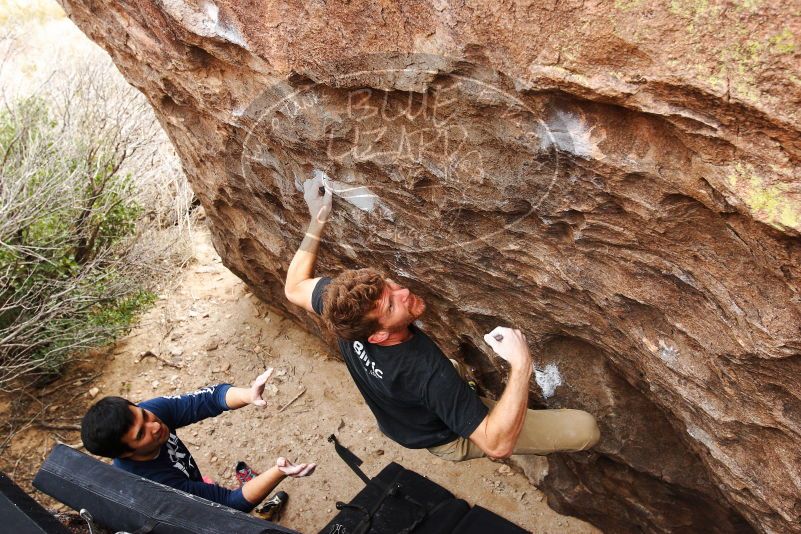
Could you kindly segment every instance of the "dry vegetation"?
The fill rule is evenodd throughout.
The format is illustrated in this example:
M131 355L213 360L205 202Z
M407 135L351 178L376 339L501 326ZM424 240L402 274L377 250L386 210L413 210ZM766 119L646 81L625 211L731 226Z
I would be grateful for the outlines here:
M187 256L186 235L189 229L192 198L176 158L145 99L123 80L104 53L96 48L69 56L69 46L59 46L61 57L47 57L39 51L52 50L66 20L56 4L48 2L5 2L1 48L3 92L0 113L0 342L0 391L26 388L33 381L58 376L65 363L87 349L107 342L129 327L136 314L153 301L155 288ZM50 43L35 42L50 35Z
M0 0L0 295L0 392L0 469L13 476L31 460L31 451L13 455L9 445L29 428L49 429L57 438L78 426L80 414L74 399L86 393L85 386L100 374L94 369L92 348L109 342L131 327L136 317L154 301L159 290L190 257L193 198L173 149L143 96L126 83L106 54L77 31L55 2L42 0L24 2ZM66 369L67 377L52 384Z

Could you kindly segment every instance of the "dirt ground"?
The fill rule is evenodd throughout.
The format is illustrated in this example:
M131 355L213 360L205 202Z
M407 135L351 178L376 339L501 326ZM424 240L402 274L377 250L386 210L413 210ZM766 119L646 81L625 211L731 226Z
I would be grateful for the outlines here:
M279 488L290 493L289 503L279 523L307 534L319 531L335 513L334 501L351 499L363 485L341 460L325 438L332 433L364 460L363 469L371 477L393 460L438 482L472 504L477 503L537 533L593 533L599 531L578 519L558 515L548 507L544 497L516 468L482 459L453 465L422 451L404 449L384 437L378 430L372 416L337 355L319 341L257 300L242 282L222 265L204 228L193 234L194 259L134 329L116 344L94 355L94 359L77 365L64 378L15 408L7 400L0 406L5 414L18 413L22 405L27 417L40 411L49 428L33 427L16 434L0 462L0 466L28 490L30 479L46 454L57 440L80 446L79 433L74 430L87 406L104 395L122 395L136 402L160 395L189 391L205 385L224 382L246 387L267 366L276 370L264 396L269 405L262 409L250 406L179 430L178 435L190 448L202 472L225 485L234 486L233 464L243 458L256 470L265 469L281 454L296 460L318 462L317 471L309 478L285 480Z

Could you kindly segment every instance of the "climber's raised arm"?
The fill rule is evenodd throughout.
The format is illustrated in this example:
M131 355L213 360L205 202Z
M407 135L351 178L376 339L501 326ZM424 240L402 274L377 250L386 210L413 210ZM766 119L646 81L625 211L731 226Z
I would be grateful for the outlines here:
M289 266L285 283L285 295L289 301L312 312L311 296L319 278L313 278L314 268L320 243L324 229L332 208L332 189L324 179L323 173L316 173L314 177L304 182L304 198L309 209L311 219L305 235Z
M469 437L487 456L494 458L506 458L513 453L525 421L527 410L528 388L532 370L531 358L525 336L519 330L507 328L498 327L484 337L485 341L500 356L510 364L511 368L507 385L499 400L473 433Z

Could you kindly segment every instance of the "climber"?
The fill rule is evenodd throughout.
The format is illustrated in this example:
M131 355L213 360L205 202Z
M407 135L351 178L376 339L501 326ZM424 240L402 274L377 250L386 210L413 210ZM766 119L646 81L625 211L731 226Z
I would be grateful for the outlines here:
M241 485L240 489L232 490L218 485L202 475L191 453L176 434L177 429L220 414L224 411L238 409L247 405L266 406L262 394L272 371L271 367L254 380L250 388L240 388L225 384L206 387L185 395L158 397L136 404L120 397L111 396L101 399L88 410L82 420L81 433L84 446L91 453L112 459L115 467L244 512L249 512L257 505L286 477L302 477L312 474L317 464L311 463L295 464L280 456L273 467L261 474L255 473L242 462L237 466L236 475ZM278 492L268 503L279 506L286 498L285 492Z
M338 337L339 347L351 375L384 434L406 448L424 448L443 459L458 461L481 457L505 458L513 454L546 454L551 452L587 450L598 442L600 435L594 416L579 410L527 410L527 402L532 363L525 337L519 330L498 327L484 337L489 346L511 366L508 383L497 403L478 396L467 382L464 368L454 360L448 360L434 342L414 324L427 308L423 299L372 269L346 270L334 278L312 277L318 249L332 206L332 189L322 176L318 175L304 183L305 197L311 216L306 234L288 269L284 291L290 302L322 316L326 324Z

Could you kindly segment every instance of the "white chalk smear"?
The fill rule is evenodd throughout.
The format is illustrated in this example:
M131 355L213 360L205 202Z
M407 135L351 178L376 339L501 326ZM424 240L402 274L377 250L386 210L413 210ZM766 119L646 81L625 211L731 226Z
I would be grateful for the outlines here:
M382 207L382 213L388 210L381 205L379 197L370 190L367 186L355 185L331 179L325 172L319 169L315 169L312 174L314 178L321 177L328 188L330 187L334 195L363 211L367 212L371 212L377 207Z
M661 360L663 361L671 367L675 366L678 362L679 352L675 346L671 345L660 339L659 342L659 349L658 354Z
M244 38L241 33L232 27L221 23L219 17L219 7L210 1L204 3L205 13L211 24L207 24L207 29L217 36L233 44L239 45L248 50L248 48Z
M714 450L716 447L715 443L711 436L706 432L700 428L692 424L687 424L687 430L688 434L696 440L703 444L711 450Z
M598 157L597 143L592 140L592 128L588 128L585 122L575 114L561 110L555 112L553 116L541 127L538 133L540 138L540 149L545 150L554 146L559 150L581 157L587 158L594 156Z
M393 273L398 277L412 278L412 275L407 271L401 268L397 267L393 268Z
M563 384L562 378L557 365L553 363L549 363L543 368L535 368L535 379L542 392L544 398L551 398L555 393L556 388Z
M215 25L219 23L219 7L211 2L205 2L205 10L206 14L212 22Z
M356 186L333 180L329 180L329 185L332 189L334 194L363 211L368 212L373 211L378 203L378 198L370 189L365 186Z

